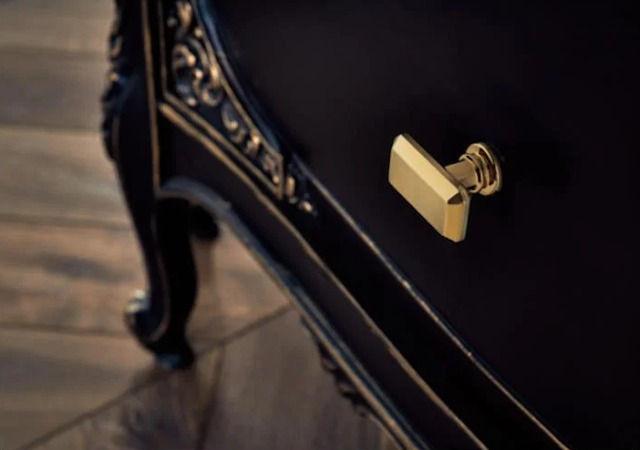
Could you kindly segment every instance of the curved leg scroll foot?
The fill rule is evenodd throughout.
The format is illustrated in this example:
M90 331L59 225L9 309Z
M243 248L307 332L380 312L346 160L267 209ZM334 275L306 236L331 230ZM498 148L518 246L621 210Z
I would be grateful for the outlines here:
M154 353L160 363L170 368L188 367L194 361L194 355L185 337L186 323L195 300L197 280L190 244L190 206L186 201L156 199L159 174L154 155L158 150L154 144L152 137L157 131L151 115L145 64L144 35L140 27L142 10L139 2L115 0L116 14L109 40L110 66L107 85L102 99L104 116L102 128L107 152L115 163L124 195L144 258L148 291L138 295L129 302L125 310L125 320L128 327L141 344ZM214 219L198 219L200 233L215 237L217 230Z
M153 252L158 265L158 271L148 271L151 290L140 293L129 302L125 310L125 322L138 341L153 353L161 365L171 369L188 368L193 362L195 357L186 337L186 327L189 316L194 305L197 292L197 275L190 242L191 225L190 214L192 207L187 201L179 199L164 199L158 201L152 221L152 231L154 231L155 246L145 249L145 252Z
M138 291L125 307L124 316L126 325L130 331L144 347L154 354L158 363L168 369L181 369L190 367L195 359L194 353L186 338L184 330L176 329L169 330L153 340L149 339L162 321L154 316L148 293L144 291Z

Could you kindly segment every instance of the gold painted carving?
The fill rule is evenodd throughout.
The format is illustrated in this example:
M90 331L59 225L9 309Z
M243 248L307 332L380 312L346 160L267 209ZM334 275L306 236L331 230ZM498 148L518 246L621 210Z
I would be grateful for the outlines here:
M286 165L284 156L277 148L277 143L268 140L254 122L236 96L219 63L214 47L207 37L198 12L192 2L187 0L178 0L170 11L165 25L174 32L174 37L168 54L169 60L167 65L172 79L169 89L173 88L175 95L184 105L189 115L216 139L225 140L223 147L230 150L236 157L280 199L306 213L315 213L315 208L311 202L305 188L305 180L301 179L293 161ZM171 93L167 98L171 101Z

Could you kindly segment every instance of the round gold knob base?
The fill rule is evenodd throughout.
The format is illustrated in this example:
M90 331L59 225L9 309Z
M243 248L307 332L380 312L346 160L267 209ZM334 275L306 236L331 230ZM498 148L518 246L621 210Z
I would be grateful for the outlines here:
M483 143L474 143L469 146L464 155L460 156L460 161L469 161L473 166L473 172L472 183L468 186L464 184L470 193L478 193L484 196L492 195L500 190L502 186L502 174L498 158L494 151L487 145Z

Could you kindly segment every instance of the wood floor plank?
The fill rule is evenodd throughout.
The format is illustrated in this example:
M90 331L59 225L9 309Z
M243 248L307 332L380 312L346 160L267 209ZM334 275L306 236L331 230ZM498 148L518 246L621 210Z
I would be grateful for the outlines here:
M79 430L84 439L84 450L95 450L107 448L119 449L124 448L147 449L193 449L198 448L205 420L213 401L220 365L220 351L216 350L200 358L196 366L186 371L173 373L166 380L152 385L129 397L103 414L96 416L80 425Z
M36 224L0 223L0 323L35 325L118 333L124 334L122 311L125 302L134 290L144 286L142 266L136 242L131 231Z
M87 411L93 409L123 393L128 389L148 379L150 375L151 359L130 340L90 336L68 336L55 333L0 329L0 424L0 448L10 449L19 447L46 433L51 431Z
M222 226L221 237L213 246L200 242L194 241L194 253L197 263L199 278L202 284L190 323L191 333L198 349L204 349L216 344L219 340L234 333L250 324L268 317L289 306L286 297L237 239L226 227Z
M377 450L382 445L380 432L373 423L356 415L347 401L338 395L331 376L321 369L316 350L309 337L303 333L297 314L290 312L226 347L222 353L215 352L205 357L196 370L172 375L168 380L145 389L43 444L36 450L59 450L72 441L81 450L103 450L127 448L167 450L181 448L200 448L214 450L260 449L279 450L297 449L316 450ZM202 448L198 444L198 431L206 433Z
M79 19L95 19L99 18L110 17L114 10L114 0L66 0L63 2L54 2L50 0L3 0L0 4L0 10L4 14L17 13L28 14L32 14L36 13L46 15L53 21L62 17L73 17Z
M303 330L296 313L291 312L239 340L232 342L225 350L215 404L204 448L232 450L257 449L283 450L294 449L323 450L351 450L355 449L370 450L378 448L380 435L376 425L358 416L347 401L339 396L330 375L322 370L315 346Z
M32 224L9 224L0 222L0 325L0 367L8 378L18 370L31 380L17 387L0 377L0 398L5 399L4 388L20 394L10 398L4 411L0 405L0 436L6 449L19 442L32 439L71 420L83 411L93 407L91 395L82 386L83 380L69 381L80 386L75 392L79 397L76 410L39 408L35 398L48 398L56 377L65 375L62 364L52 372L39 367L55 364L51 360L62 356L56 347L40 345L38 339L42 336L65 347L65 352L80 352L88 365L99 364L105 352L111 352L108 358L117 357L120 347L109 350L101 342L119 342L127 348L138 346L124 332L121 316L122 308L132 289L142 285L142 273L133 236L127 231ZM229 233L224 232L215 250L201 243L196 244L199 267L205 286L201 292L192 327L197 349L209 348L221 339L269 315L286 305L284 297L239 244ZM84 336L69 336L66 332L44 333L29 327L17 330L12 328L21 325L47 325L61 329L99 330L122 334L123 338ZM175 413L167 408L156 420L171 420L188 428L176 428L172 434L178 440L193 436L193 427L178 417L162 415ZM112 417L98 426L91 425L91 435L108 432L116 422ZM62 359L70 364L69 370L85 371L93 378L93 369L85 369L63 352ZM126 428L115 434L120 440L125 432L135 433L127 439L141 438L152 439L154 434L135 434L136 430ZM145 408L154 404L153 398L144 397L135 401L136 408ZM76 437L69 435L51 442L61 448L69 441L78 442ZM99 343L96 349L74 348L78 342ZM42 379L53 377L54 381L46 381L39 392L34 386ZM144 424L142 431L156 430L156 422ZM162 397L161 402L177 401L177 394L172 397ZM127 420L138 417L128 406ZM215 264L209 258L220 262L213 276L211 267ZM19 346L8 343L24 335ZM85 429L82 442L87 448L96 448L87 444ZM3 328L2 322L13 324L11 329ZM66 392L65 384L54 399ZM32 405L21 409L15 405ZM34 427L24 427L28 423L35 423ZM209 398L200 392L197 397ZM110 388L104 392L116 393Z
M63 8L66 2L47 2L52 5L57 5L57 8L46 8L42 5L29 5L23 0L17 2L0 2L0 47L7 47L49 50L54 50L60 52L70 52L93 53L106 58L107 38L113 14L111 7L106 14L98 15L94 12L89 14L90 9L86 9L84 13Z
M62 329L125 334L121 310L136 289L145 288L144 275L136 241L131 231L102 228L73 227L38 224L4 223L0 223L0 324L53 327ZM288 306L285 297L231 234L223 231L223 236L215 246L194 242L195 254L202 284L190 324L191 334L198 349L209 348L225 337Z
M203 422L211 406L219 369L220 351L214 350L201 358L195 366L186 371L172 373L162 380L151 384L94 415L86 418L70 429L52 437L33 448L39 450L114 450L127 449L152 450L197 449L203 429Z
M22 215L32 217L45 217L99 221L109 224L128 226L129 220L125 209L112 162L108 160L98 132L76 132L0 126L0 215Z
M0 52L2 67L0 75L0 124L13 124L52 128L65 128L98 130L101 118L99 99L102 93L107 65L105 58L91 55L76 55L72 53L47 52L1 47Z

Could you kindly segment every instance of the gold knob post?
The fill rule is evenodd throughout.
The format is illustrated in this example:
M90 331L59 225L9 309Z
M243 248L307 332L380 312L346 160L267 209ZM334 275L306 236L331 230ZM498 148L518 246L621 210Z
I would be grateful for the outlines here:
M471 194L478 193L485 196L491 195L501 190L502 174L498 159L490 147L482 143L476 143L469 146L458 162L445 167L441 165L407 134L396 136L392 147L389 171L389 182L440 234L454 242L459 242L465 239L471 199Z

